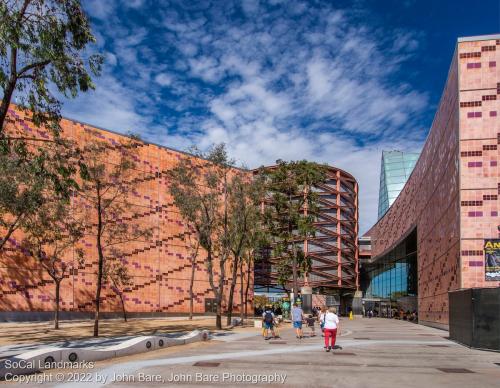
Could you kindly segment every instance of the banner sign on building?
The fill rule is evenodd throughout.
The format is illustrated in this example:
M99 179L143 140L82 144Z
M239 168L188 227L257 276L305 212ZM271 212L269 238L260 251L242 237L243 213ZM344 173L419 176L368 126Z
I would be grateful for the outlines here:
M485 266L485 281L500 281L500 239L485 239L484 242Z

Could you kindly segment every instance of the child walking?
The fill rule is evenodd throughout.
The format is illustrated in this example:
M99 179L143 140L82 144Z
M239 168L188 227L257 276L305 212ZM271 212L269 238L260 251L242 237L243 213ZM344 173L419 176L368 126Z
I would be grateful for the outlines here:
M306 320L307 324L311 331L311 337L315 337L315 324L316 318L314 318L312 314L309 314Z

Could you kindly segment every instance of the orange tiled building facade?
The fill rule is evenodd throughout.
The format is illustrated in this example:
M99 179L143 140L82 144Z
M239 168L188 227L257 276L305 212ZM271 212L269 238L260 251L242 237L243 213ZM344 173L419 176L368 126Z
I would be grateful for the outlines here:
M125 262L132 277L132 285L126 288L123 294L127 311L132 316L178 314L189 313L189 287L191 272L190 253L184 236L187 230L168 190L167 171L174 167L180 158L195 158L187 154L156 145L141 142L135 150L134 158L135 164L132 176L134 187L128 198L133 216L135 222L154 228L152 236L145 241L133 241L124 247ZM6 249L0 256L0 319L41 319L50 318L54 307L54 283L38 264L23 252L21 244L22 235L18 232L10 238ZM97 268L97 255L94 236L88 235L79 244L84 251L85 263L81 266L75 265L61 284L61 318L87 316L93 309ZM113 148L126 138L120 135L67 119L61 121L62 136L74 140L80 145L90 141L102 141L110 148L109 162L113 164ZM204 252L201 248L196 263L196 272L194 284L194 313L206 313L213 309L213 294L209 284ZM45 130L34 127L27 114L11 106L7 131L21 131L35 137L49 137ZM105 316L113 316L122 312L118 295L109 284L105 284L102 293L102 308ZM240 291L241 284L239 278L235 291L234 311L239 312L241 308ZM251 275L248 302L248 311L252 311L253 291L253 277ZM89 207L83 198L77 196L73 201L73 206L82 208ZM228 267L226 273L231 281ZM216 280L218 275L215 269L214 273ZM124 220L131 215L123 215Z
M500 35L459 39L449 72L447 82L430 131L420 157L411 175L399 196L388 211L367 234L371 237L372 251L372 261L382 258L416 230L417 240L418 309L420 322L443 327L448 326L448 291L474 287L500 287L500 281L485 278L485 239L498 239L500 228L499 208L500 182L499 154L500 140Z

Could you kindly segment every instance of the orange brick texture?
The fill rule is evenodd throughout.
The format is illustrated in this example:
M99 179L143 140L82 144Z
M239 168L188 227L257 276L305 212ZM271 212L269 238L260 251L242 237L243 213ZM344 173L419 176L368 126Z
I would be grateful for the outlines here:
M384 217L366 234L372 237L372 257L376 259L396 246L398 242L416 227L418 242L418 300L419 320L446 326L448 322L448 292L455 289L474 287L498 287L500 282L485 281L483 245L483 238L498 238L498 196L500 188L500 179L498 166L500 134L500 102L496 95L500 92L500 41L493 40L459 42L451 64L445 88L429 134L414 170L399 196Z
M130 212L121 216L121 221L154 228L153 236L146 241L136 241L124 246L125 258L133 285L125 289L124 296L127 311L133 313L179 314L189 312L190 252L183 237L186 228L168 190L167 172L174 167L179 159L193 156L153 144L141 143L134 151L135 166L131 178L134 182L134 188L129 195ZM0 312L25 311L52 311L54 307L54 285L50 278L33 259L25 255L21 247L22 235L17 232L9 241L8 247L0 256ZM61 287L61 310L69 312L90 312L93 308L97 268L97 255L94 238L87 234L79 245L85 251L85 262L83 266L74 268L63 281ZM109 164L117 161L116 146L125 138L120 135L66 119L62 119L62 136L74 140L81 146L90 141L99 140L109 145ZM196 265L194 288L194 313L205 313L205 298L214 298L208 280L205 252L201 248ZM45 131L34 126L26 114L14 107L10 108L8 130L26 133L36 137L49 137ZM121 305L117 294L109 284L105 284L102 293L102 312L121 312ZM83 198L77 195L72 202L75 211L88 211L89 205ZM235 314L242 308L239 292L241 284L239 280L235 291ZM253 294L253 275L251 276L248 308L251 312ZM73 260L74 252L70 253L69 262ZM229 265L225 273L230 274ZM214 271L216 281L219 274Z

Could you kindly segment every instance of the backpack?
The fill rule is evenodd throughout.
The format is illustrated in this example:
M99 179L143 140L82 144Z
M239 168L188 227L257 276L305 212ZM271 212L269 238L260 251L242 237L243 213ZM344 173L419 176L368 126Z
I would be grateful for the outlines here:
M272 323L273 321L273 316L271 312L266 312L264 318L264 322L268 323Z

